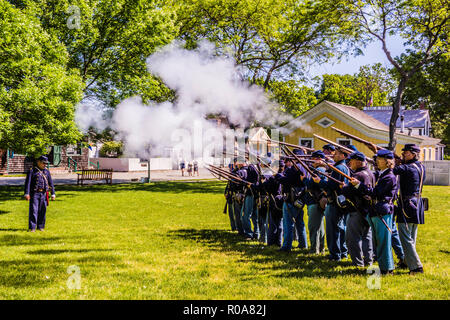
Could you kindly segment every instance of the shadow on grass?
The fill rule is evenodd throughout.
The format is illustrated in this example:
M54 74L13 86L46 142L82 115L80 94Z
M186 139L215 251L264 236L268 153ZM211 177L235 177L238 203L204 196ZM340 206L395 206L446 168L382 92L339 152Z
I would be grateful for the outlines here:
M177 238L193 240L198 243L223 252L238 252L244 255L247 263L249 261L261 264L261 269L269 269L282 272L276 276L283 277L318 277L335 278L336 276L351 275L366 275L366 272L353 267L350 261L333 262L328 260L327 256L309 254L307 249L295 249L289 253L280 252L276 246L267 246L260 243L252 242L248 242L235 233L223 230L207 229L178 229L180 230L169 231L169 236Z
M220 194L224 192L225 184L222 182L181 182L156 182L148 184L135 183L107 185L91 185L87 186L67 185L60 185L55 187L57 196L71 197L76 196L71 192L88 192L92 193L96 192L107 193L134 191L163 192L176 193L207 193ZM0 201L19 200L23 199L23 186L0 186Z
M111 251L116 251L117 253L117 250L109 249L49 249L47 250L38 250L30 251L26 252L29 254L40 255L50 255L68 253L85 253L90 252Z
M81 238L83 237L48 237L39 232L32 233L28 232L24 232L24 234L7 234L0 237L0 244L3 246L12 246L35 245L44 245L58 243L63 240L66 241ZM6 231L26 231L26 229L3 229Z

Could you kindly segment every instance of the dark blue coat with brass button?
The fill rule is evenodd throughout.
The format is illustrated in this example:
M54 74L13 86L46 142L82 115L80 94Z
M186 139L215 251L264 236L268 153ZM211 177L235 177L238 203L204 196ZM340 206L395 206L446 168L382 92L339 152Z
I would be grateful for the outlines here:
M54 185L50 173L47 169L41 170L34 166L27 174L25 182L24 191L24 195L31 195L38 192L44 192L49 191L53 196L55 193Z
M421 196L421 181L423 186L426 176L425 169L421 163L417 160L407 161L406 163L395 167L393 171L399 178L399 195L397 213L397 223L405 223L424 224L424 208Z

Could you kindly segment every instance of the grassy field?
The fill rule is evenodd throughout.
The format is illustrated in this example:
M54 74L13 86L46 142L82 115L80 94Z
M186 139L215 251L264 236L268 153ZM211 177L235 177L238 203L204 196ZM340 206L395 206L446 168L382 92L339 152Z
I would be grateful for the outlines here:
M47 214L47 224L45 232L27 233L28 203L21 199L22 187L0 187L0 299L449 299L450 209L450 187L425 187L424 195L430 198L431 209L426 214L426 224L420 226L417 247L426 272L422 275L410 276L405 270L396 270L396 275L382 278L380 290L367 289L368 274L351 266L350 261L329 262L325 255L315 256L297 248L290 254L278 252L276 247L267 247L257 242L246 242L230 231L228 217L222 213L224 204L223 183L217 182L185 183L169 183L84 186L61 186L57 188L57 200L50 203ZM81 289L72 289L76 278L80 279ZM73 270L79 270L79 275L73 274Z

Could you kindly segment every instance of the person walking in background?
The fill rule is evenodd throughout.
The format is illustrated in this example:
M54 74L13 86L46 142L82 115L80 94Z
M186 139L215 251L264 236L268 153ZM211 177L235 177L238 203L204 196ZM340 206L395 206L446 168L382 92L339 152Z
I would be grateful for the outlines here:
M198 177L199 175L199 170L198 163L195 159L193 162L194 177L196 173Z
M192 162L189 162L188 164L187 173L188 171L188 176L192 176L192 172L193 168Z
M183 158L180 162L180 168L182 175L183 177L184 175L185 165L185 161Z

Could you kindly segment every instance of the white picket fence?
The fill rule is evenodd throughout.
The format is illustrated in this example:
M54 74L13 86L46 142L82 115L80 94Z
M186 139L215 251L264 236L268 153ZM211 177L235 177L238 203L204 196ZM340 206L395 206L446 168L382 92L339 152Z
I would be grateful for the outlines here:
M424 161L423 163L426 169L426 178L424 184L427 185L433 185L450 186L450 161L444 160L440 161Z

